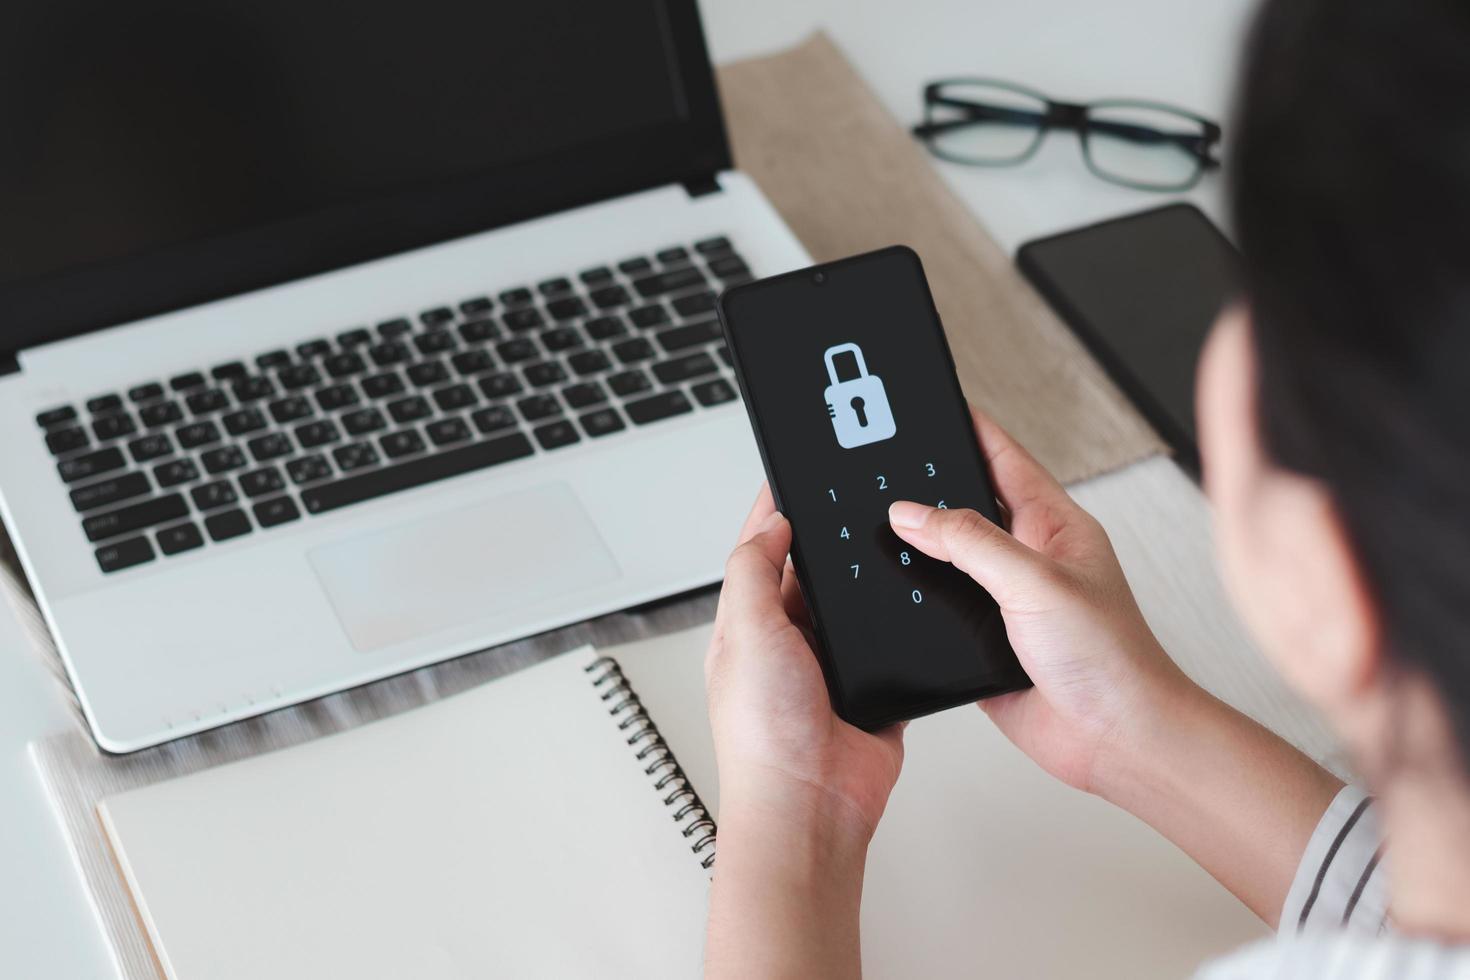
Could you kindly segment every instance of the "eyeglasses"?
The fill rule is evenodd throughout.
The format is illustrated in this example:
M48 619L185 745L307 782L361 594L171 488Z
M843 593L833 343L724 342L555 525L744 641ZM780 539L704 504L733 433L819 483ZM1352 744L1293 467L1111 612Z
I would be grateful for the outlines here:
M924 87L925 120L911 130L935 156L956 162L982 166L1013 166L1031 159L1049 130L1071 130L1077 132L1086 164L1096 177L1140 190L1179 191L1196 185L1204 172L1221 166L1214 153L1222 134L1219 124L1184 109L1149 101L1112 99L1083 104L1058 102L1023 86L989 79L954 79L932 82Z

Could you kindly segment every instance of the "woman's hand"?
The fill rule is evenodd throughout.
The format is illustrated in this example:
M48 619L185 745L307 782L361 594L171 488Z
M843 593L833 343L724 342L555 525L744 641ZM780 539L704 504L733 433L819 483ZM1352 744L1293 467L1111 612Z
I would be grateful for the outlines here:
M1000 499L1010 516L1009 534L973 510L942 510L911 502L896 502L889 510L894 533L929 556L953 563L987 590L999 604L1011 642L1035 688L986 700L980 704L1006 736L1051 774L1080 789L1106 793L1105 781L1119 756L1136 750L1133 721L1147 717L1162 702L1194 687L1167 657L1144 620L1103 527L1069 497L1059 483L995 423L976 411L973 417Z

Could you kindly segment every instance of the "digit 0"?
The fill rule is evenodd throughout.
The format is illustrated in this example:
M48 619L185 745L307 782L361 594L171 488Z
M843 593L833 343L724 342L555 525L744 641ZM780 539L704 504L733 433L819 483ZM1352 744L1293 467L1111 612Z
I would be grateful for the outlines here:
M918 604L922 603L922 594L917 588L910 593L914 603Z

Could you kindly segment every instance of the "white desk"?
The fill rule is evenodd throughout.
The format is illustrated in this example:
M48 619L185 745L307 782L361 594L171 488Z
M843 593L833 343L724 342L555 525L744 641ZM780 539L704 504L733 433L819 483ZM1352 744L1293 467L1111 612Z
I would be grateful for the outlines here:
M1172 0L1122 0L1110 4L1065 0L703 0L707 32L717 62L793 43L818 26L830 32L900 121L917 117L921 82L944 75L987 74L1032 85L1065 100L1124 95L1153 96L1224 117L1239 38L1250 5L1242 0L1183 5ZM81 886L25 753L27 742L71 724L64 699L43 668L27 656L8 610L0 610L0 969L0 976L106 977L111 967ZM1297 718L1277 687L1260 683L1258 669L1219 593L1209 560L1203 504L1193 486L1167 461L1152 460L1078 488L1078 497L1107 523L1147 613L1167 645L1212 689L1266 717L1310 749L1325 750L1322 732L1308 719ZM1161 198L1108 185L1086 172L1074 137L1059 133L1024 169L984 171L946 165L944 175L1008 250L1032 237L1158 203ZM1221 221L1219 186L1209 180L1188 197Z

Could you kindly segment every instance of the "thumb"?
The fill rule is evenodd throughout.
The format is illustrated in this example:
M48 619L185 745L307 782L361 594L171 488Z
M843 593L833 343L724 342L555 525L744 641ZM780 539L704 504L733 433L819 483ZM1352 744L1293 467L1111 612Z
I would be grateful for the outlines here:
M975 580L1004 608L1016 609L1019 601L1028 595L1036 596L1042 580L1050 581L1056 569L1050 560L1017 540L1002 528L974 510L964 509L940 509L909 501L898 501L889 507L889 517L892 528L899 537L932 558L949 562Z

